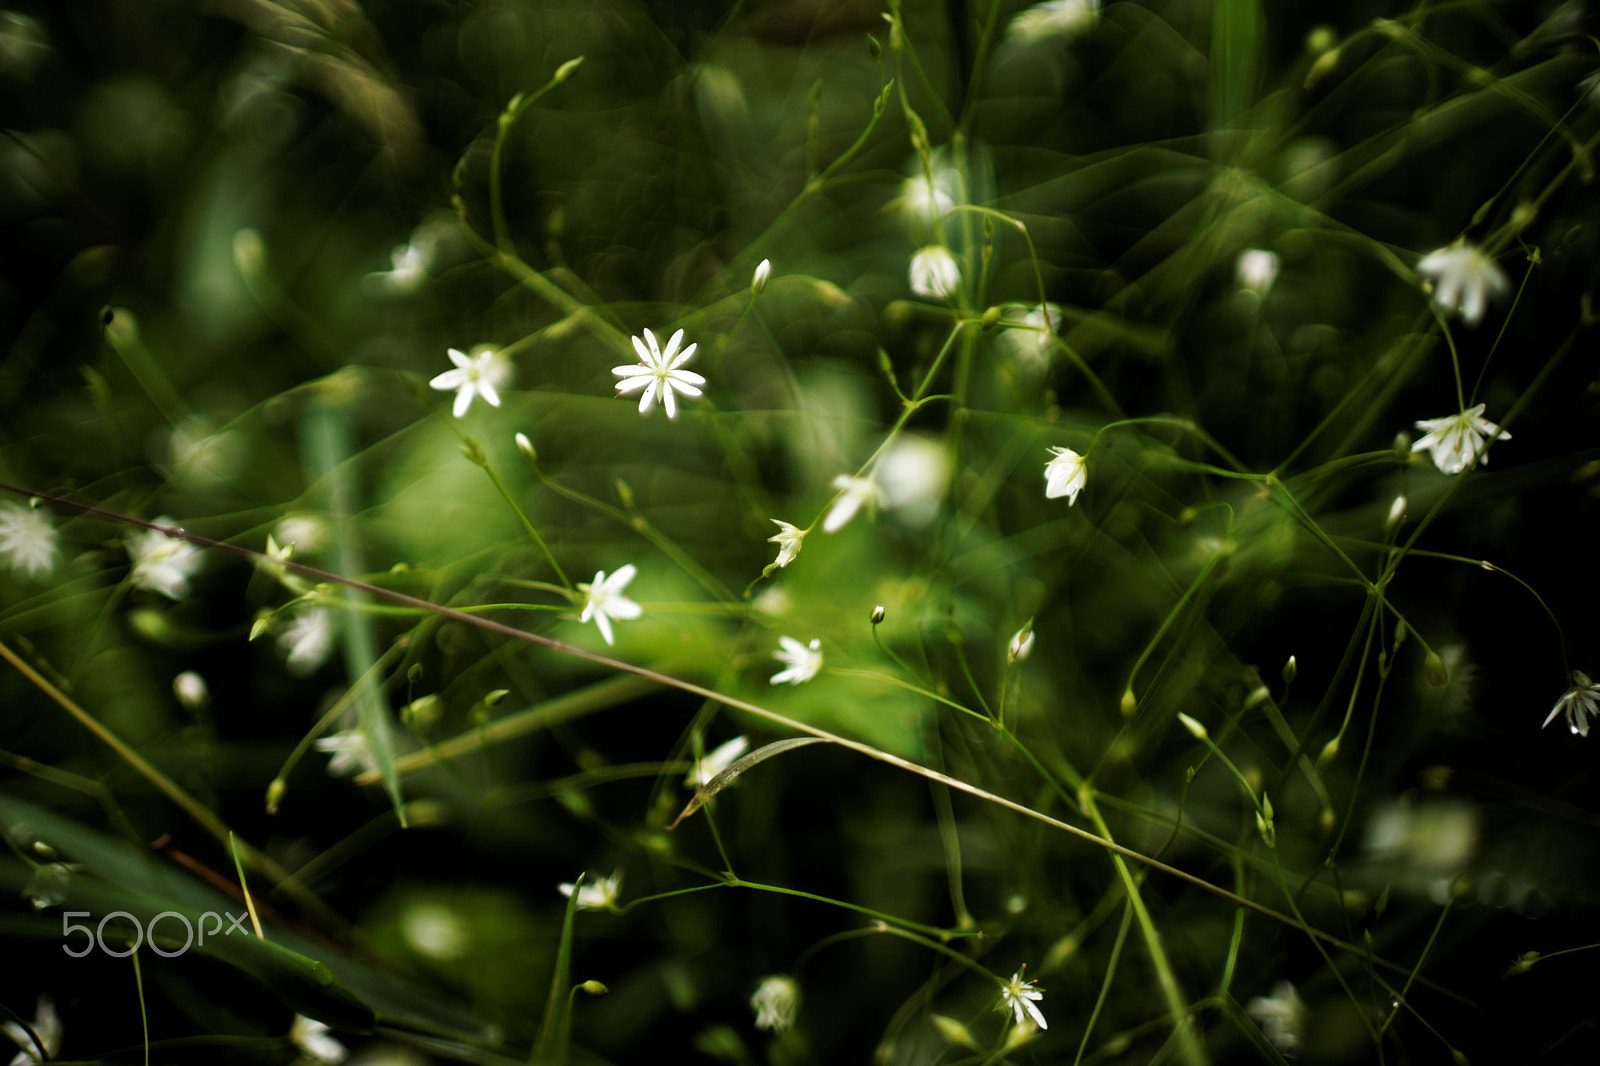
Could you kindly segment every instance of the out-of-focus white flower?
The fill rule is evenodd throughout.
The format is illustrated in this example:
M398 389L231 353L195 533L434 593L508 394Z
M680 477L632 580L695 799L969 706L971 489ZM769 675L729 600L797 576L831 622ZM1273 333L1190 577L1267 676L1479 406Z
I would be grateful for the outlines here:
M295 549L302 553L314 552L320 549L326 540L328 528L321 518L307 514L290 514L280 521L275 528L276 540L278 544Z
M693 398L702 395L701 387L707 379L696 373L679 369L696 352L697 344L691 343L679 353L678 349L685 333L681 328L673 334L663 352L653 332L647 328L644 332L645 342L635 335L632 339L633 346L640 359L639 365L613 367L612 373L622 378L615 386L619 395L644 388L639 407L640 414L647 413L659 397L669 418L676 418L674 391Z
M1047 303L1029 308L1018 304L1008 305L1003 311L996 341L1007 349L1018 362L1036 370L1042 370L1047 366L1051 351L1055 344L1054 338L1062 323L1061 309L1057 304Z
M795 559L801 549L804 536L806 531L781 520L773 519L771 520L780 527L780 532L767 540L780 546L774 565L780 568L785 567Z
M1008 662L1013 663L1022 661L1029 657L1034 643L1035 636L1031 622L1015 634L1008 645Z
M1587 736L1590 728L1590 720L1600 716L1600 684L1591 683L1590 678L1580 671L1573 671L1573 684L1556 703L1543 725L1547 726L1561 714L1565 714L1571 731L1574 735Z
M820 638L813 638L808 646L788 636L780 636L781 650L774 652L773 657L785 664L786 668L771 677L770 684L787 683L797 685L811 680L823 666L823 655L820 649Z
M873 478L881 488L885 505L911 525L925 526L935 518L949 481L952 465L949 454L943 444L915 433L903 433L885 450Z
M579 621L585 624L593 618L607 645L614 644L611 619L627 620L636 619L642 615L642 607L624 595L623 591L636 575L636 567L629 563L608 576L603 570L597 572L592 583L579 583L576 587L587 595Z
M909 270L909 284L915 294L932 299L947 299L956 293L960 285L961 280L958 262L948 250L939 245L929 245L916 252L912 258Z
M195 547L187 541L168 536L158 530L150 529L131 536L127 542L127 549L132 561L131 580L135 586L160 593L175 601L187 595L189 578L201 565L202 559ZM173 520L164 516L156 519L156 524L170 526Z
M1403 495L1397 495L1392 503L1384 524L1385 533L1393 532L1405 518L1407 511L1407 498Z
M173 472L177 479L198 487L216 485L226 480L236 466L242 453L242 443L236 433L214 427L209 419L199 416L190 416L181 420L171 431L168 440Z
M278 638L279 647L286 654L286 664L290 673L298 677L308 676L316 671L327 659L333 649L336 630L333 612L325 607L307 607L297 611Z
M447 353L455 368L440 374L429 381L430 387L441 391L456 390L456 399L453 406L453 415L459 419L466 413L475 397L480 396L491 406L500 406L499 388L508 385L512 370L510 362L489 346L481 346L470 356L452 347Z
M685 778L685 785L696 788L704 788L719 774L725 770L744 754L748 748L748 739L742 735L724 743L702 758L697 760Z
M462 956L468 947L469 935L464 923L452 909L436 902L419 902L407 908L399 922L402 935L409 945L420 954L440 960L450 960Z
M50 996L41 995L37 1001L36 1012L31 1028L36 1033L48 1059L54 1059L59 1052L62 1043L63 1027ZM28 1066L43 1061L38 1056L39 1048L21 1025L11 1020L0 1026L0 1031L17 1044L19 1050L8 1066Z
M369 283L397 294L406 294L416 291L426 282L434 257L436 242L433 233L425 229L419 229L408 243L396 245L391 252L392 268L388 271L374 272L367 275Z
M754 270L751 288L752 295L760 295L764 290L770 278L772 267L769 259L763 259Z
M377 770L377 763L365 734L357 729L337 733L317 740L315 744L316 750L333 755L326 769L330 776L336 777L373 772Z
M1475 245L1459 240L1456 244L1429 253L1416 266L1417 275L1433 280L1433 300L1444 312L1459 312L1466 325L1475 326L1481 320L1490 297L1502 295L1509 291L1509 280L1497 264Z
M333 1066L344 1061L348 1054L344 1045L328 1034L330 1026L297 1013L294 1019L289 1035L291 1041L304 1057L324 1066Z
M564 897L571 898L575 889L577 893L576 908L581 909L610 909L615 905L620 889L622 874L618 869L608 878L599 878L589 882L587 878L580 888L573 883L565 883L558 885L558 889Z
M1272 287L1279 273L1280 261L1276 253L1261 249L1250 249L1240 254L1236 263L1236 275L1239 286L1263 298Z
M59 538L47 512L38 507L26 507L10 502L0 505L0 554L13 569L29 576L47 573L53 568Z
M902 182L898 203L901 213L919 240L933 236L935 224L959 204L966 203L966 183L960 170L948 163L948 151L940 147L931 154L929 167L925 169L919 156L913 162L914 172Z
M1459 473L1474 463L1486 463L1488 445L1495 439L1509 440L1510 435L1482 417L1486 404L1478 404L1464 412L1436 419L1418 420L1414 426L1426 434L1411 446L1412 452L1428 450L1436 467L1444 474L1451 475Z
M842 474L834 478L832 486L841 493L829 510L824 520L823 532L833 533L844 527L852 519L863 504L868 505L869 510L881 505L884 501L883 491L871 477L860 478Z
M1293 1052L1299 1047L1305 1023L1307 1008L1291 981L1283 980L1276 983L1272 997L1255 997L1246 1007L1247 1012L1257 1020L1269 1041L1281 1052Z
M1046 494L1047 499L1065 496L1068 500L1069 506L1075 504L1077 497L1086 485L1086 459L1068 447L1049 447L1054 457L1046 463L1044 473L1047 481Z
M1002 984L1000 999L996 1009L1003 1011L1013 1010L1016 1024L1022 1024L1026 1015L1041 1029L1047 1029L1047 1023L1037 1004L1043 997L1043 990L1037 987L1036 981L1023 981L1025 966L1008 981Z
M781 1031L789 1029L795 1023L801 999L801 992L798 983L787 975L769 975L761 980L750 1001L751 1007L756 1013L755 1028Z
M1026 45L1054 37L1072 37L1093 23L1099 12L1100 0L1047 0L1030 7L1014 17L1007 31L1009 37Z
M184 671L174 677L173 684L174 693L181 706L192 713L205 709L209 705L210 699L209 689L203 677L195 671Z

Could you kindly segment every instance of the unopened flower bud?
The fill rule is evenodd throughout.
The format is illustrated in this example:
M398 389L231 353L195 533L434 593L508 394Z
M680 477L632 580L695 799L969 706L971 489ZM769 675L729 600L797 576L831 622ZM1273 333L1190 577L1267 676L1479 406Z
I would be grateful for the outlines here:
M771 264L769 259L763 259L755 269L751 286L751 292L754 297L760 295L766 287L771 274Z
M1206 727L1196 719L1184 713L1180 712L1177 716L1180 723L1197 739L1203 740L1207 738L1208 734Z
M997 306L990 306L984 313L981 320L981 328L986 331L991 330L999 323L1002 315L1001 309Z
M193 671L185 671L176 676L173 681L173 691L181 706L192 713L202 711L209 705L210 697L208 686L201 675Z
M1030 655L1034 640L1034 634L1031 621L1015 634L1011 640L1008 649L1008 664L1014 664L1024 660Z
M609 994L609 989L606 985L599 981L590 979L581 983L578 987L587 994L593 996L603 996Z
M1317 765L1319 769L1325 766L1337 756L1340 748L1340 739L1337 735L1326 744L1317 759Z
M1435 652L1430 650L1426 659L1424 667L1425 675L1429 683L1435 687L1442 687L1449 681L1449 672L1441 657Z
M1292 684L1297 675L1297 660L1295 655L1291 654L1283 666L1281 674L1283 680L1286 685Z
M525 458L531 463L536 463L537 459L537 455L535 450L529 439L524 433L518 432L514 438L516 446Z
M885 606L881 605L876 605L872 610L870 617L871 624L875 626L883 622L886 614Z
M932 1022L943 1038L949 1043L969 1049L976 1050L978 1046L965 1025L956 1019L941 1015L934 1014L932 1018Z
M268 814L275 815L278 811L282 799L286 791L286 782L281 778L275 778L269 785L266 796L266 810Z
M561 84L570 78L584 61L584 57L580 55L562 64L557 70L552 79L552 84Z
M1394 499L1384 525L1384 533L1392 533L1404 520L1407 510L1407 499L1403 494Z
M1137 700L1130 686L1124 692L1120 701L1120 712L1124 718L1132 718L1138 707Z

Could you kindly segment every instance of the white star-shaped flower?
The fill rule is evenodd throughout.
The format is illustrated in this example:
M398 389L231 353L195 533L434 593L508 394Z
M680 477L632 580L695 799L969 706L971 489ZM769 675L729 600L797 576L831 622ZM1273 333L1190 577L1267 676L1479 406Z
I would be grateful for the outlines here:
M1449 475L1457 474L1475 463L1486 463L1489 443L1495 439L1509 440L1510 435L1482 417L1486 405L1479 404L1463 412L1441 418L1415 421L1415 427L1426 434L1411 445L1413 452L1428 450L1436 467L1443 473Z
M297 1013L294 1019L289 1035L291 1041L305 1057L324 1066L333 1066L344 1061L349 1053L344 1045L329 1035L329 1025Z
M37 1002L36 1014L31 1027L38 1036L48 1058L53 1059L59 1052L62 1040L63 1028L51 998L42 995ZM16 1043L20 1049L8 1066L30 1066L41 1061L38 1057L39 1048L21 1025L11 1020L0 1025L0 1032Z
M816 675L823 665L823 657L820 647L820 638L813 638L808 646L788 636L780 636L781 650L773 653L773 657L785 664L787 668L770 677L770 684L787 683L797 685L808 681Z
M333 755L326 769L330 776L337 777L376 771L378 766L365 734L358 730L349 730L318 739L314 745L317 750Z
M696 788L705 788L716 776L724 771L745 753L748 748L748 739L741 735L724 743L702 758L697 760L685 779L685 785Z
M947 299L957 291L961 280L958 262L948 250L939 245L930 245L917 251L911 261L909 271L909 284L915 294L931 299Z
M799 985L793 978L786 975L771 975L762 979L750 1001L752 1009L756 1012L755 1028L782 1031L791 1027L796 1019L801 999Z
M1014 974L1010 981L1002 984L1000 1000L996 1008L1002 1012L1008 1009L1013 1010L1017 1024L1023 1024L1025 1012L1040 1029L1047 1029L1047 1023L1037 1004L1043 997L1043 990L1038 988L1035 981L1024 981L1025 967Z
M12 568L30 576L51 571L57 550L58 537L47 512L35 507L25 507L12 503L0 504L0 554Z
M623 591L636 575L636 567L629 563L608 577L604 571L598 571L592 583L579 583L576 587L588 594L579 621L585 624L593 618L607 644L614 644L611 619L631 620L642 616L642 607L624 595Z
M1427 254L1416 266L1417 275L1433 280L1433 300L1445 312L1459 312L1466 325L1475 326L1481 320L1490 297L1503 295L1509 291L1509 279L1496 263L1476 246L1463 241Z
M279 647L286 654L286 664L290 673L298 677L308 676L316 671L328 657L333 648L335 635L334 616L328 608L310 607L298 611L278 638Z
M1093 22L1099 11L1100 0L1046 0L1019 13L1012 21L1008 29L1008 36L1026 44L1057 36L1071 37Z
M695 354L697 344L691 343L679 353L679 346L685 334L681 328L673 334L663 352L654 334L647 327L644 331L644 341L635 335L631 341L641 361L639 365L614 367L612 373L622 378L615 386L619 395L644 388L638 411L644 415L660 399L670 420L676 417L674 392L693 397L701 396L706 379L695 372L678 369Z
M581 888L573 883L565 883L558 885L558 889L564 897L571 898L575 889L577 893L576 908L581 909L609 909L614 906L619 894L622 875L618 869L608 878L599 878L591 881L586 878Z
M1590 720L1600 716L1600 684L1592 684L1588 676L1576 670L1573 675L1574 684L1556 703L1543 725L1547 727L1559 715L1565 713L1571 732L1575 735L1588 736Z
M872 478L860 478L842 474L834 478L832 486L841 493L828 512L823 525L823 532L833 533L844 527L855 515L862 505L866 504L871 509L883 504L885 500L883 491Z
M132 561L131 581L135 586L158 592L175 601L187 595L189 578L201 565L202 559L195 547L187 541L167 536L158 530L150 529L130 537L126 546ZM170 525L172 520L166 516L156 519L157 524Z
M1277 983L1272 997L1255 997L1245 1009L1261 1026L1269 1041L1282 1052L1292 1052L1299 1046L1307 1011L1306 1005L1291 982L1284 980Z
M1047 481L1046 492L1047 499L1065 496L1068 500L1069 506L1075 504L1076 498L1086 485L1086 459L1069 448L1049 447L1054 456L1046 463L1044 473Z
M774 565L781 568L785 567L795 559L801 549L806 531L781 520L772 519L780 528L779 533L769 538L767 542L778 543L779 549Z
M479 347L471 357L452 347L447 353L456 368L437 375L428 384L436 390L456 390L456 399L453 406L453 415L459 419L466 413L475 397L480 396L491 406L500 406L499 388L509 383L511 364L492 348Z

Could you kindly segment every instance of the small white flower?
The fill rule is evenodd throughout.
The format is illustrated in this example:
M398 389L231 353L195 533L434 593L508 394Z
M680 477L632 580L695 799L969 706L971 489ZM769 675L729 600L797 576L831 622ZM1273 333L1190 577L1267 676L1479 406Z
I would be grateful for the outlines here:
M748 738L740 736L726 742L696 762L685 778L685 785L696 788L704 788L719 774L725 770L744 754L748 748Z
M58 1053L62 1044L63 1027L51 998L41 995L37 1002L35 1017L31 1027L43 1045L47 1058L53 1059ZM17 1044L20 1049L8 1066L31 1066L42 1061L38 1056L38 1047L22 1026L11 1020L0 1026L0 1031Z
M1269 1041L1282 1052L1292 1052L1298 1048L1305 1023L1307 1011L1306 1006L1292 983L1286 980L1276 983L1272 997L1255 997L1245 1009L1258 1021Z
M797 685L808 681L816 675L823 665L823 657L820 647L820 638L813 638L808 646L788 636L780 636L781 650L773 653L773 657L785 664L787 668L770 677L770 684L787 683Z
M592 583L580 583L576 586L587 594L579 622L586 623L593 618L607 644L614 644L611 619L631 620L642 616L642 607L624 595L623 591L636 575L636 567L629 563L608 577L603 570L597 572Z
M1243 289L1264 297L1272 287L1279 273L1280 261L1278 255L1268 250L1250 249L1240 254L1236 263L1236 275L1239 286Z
M1509 280L1497 264L1476 246L1459 240L1451 246L1434 251L1423 258L1416 266L1416 274L1433 280L1433 298L1438 307L1447 312L1459 312L1466 325L1475 326L1481 320L1490 297L1502 295L1509 291Z
M1016 1024L1023 1024L1025 1012L1040 1029L1047 1029L1047 1023L1036 1003L1043 998L1043 990L1038 988L1035 981L1024 981L1025 966L1007 982L1002 984L1000 1000L996 1008L1003 1012L1008 1009L1014 1012Z
M328 1035L330 1026L297 1013L291 1027L289 1038L305 1058L325 1066L333 1066L344 1061L348 1054L344 1045Z
M949 151L941 147L931 154L929 167L925 168L920 157L913 159L913 173L903 181L897 203L904 218L919 239L930 236L934 231L934 225L959 204L966 203L966 184L961 171L948 163Z
M326 660L333 649L336 632L332 610L321 607L308 607L298 611L278 638L279 647L285 653L289 672L298 677L308 676L316 671Z
M573 883L565 883L558 885L558 889L564 897L571 898L575 889L577 893L576 908L581 909L609 909L614 906L618 897L622 875L618 869L608 878L599 878L592 881L586 879L580 888Z
M499 388L509 383L511 364L492 348L480 345L471 357L452 347L447 353L456 368L437 375L428 384L436 390L456 390L456 399L453 406L453 416L459 418L466 413L475 397L480 396L491 406L500 406Z
M51 522L48 513L37 507L26 507L13 503L0 504L0 554L13 569L30 576L47 573L53 568L58 542L58 535Z
M405 294L415 291L425 283L434 257L435 241L431 233L420 231L407 243L395 246L391 253L392 268L388 271L370 273L367 277L370 283L398 294Z
M1035 637L1031 622L1015 634L1008 647L1008 662L1013 663L1025 660L1031 653Z
M698 344L692 343L679 353L678 349L685 333L681 328L672 335L663 353L654 334L647 327L644 331L644 341L635 335L632 339L633 346L641 361L638 365L614 367L612 373L622 378L615 386L619 395L644 388L639 407L640 414L647 413L659 397L670 420L676 416L674 391L693 398L701 396L706 379L698 373L678 369L694 355Z
M282 519L275 528L277 543L287 548L293 548L303 553L319 551L328 535L327 525L320 518L305 514L291 514Z
M841 493L828 512L823 525L823 532L833 533L844 527L855 515L864 503L871 509L881 505L884 501L884 493L872 478L860 478L842 474L834 478L832 486Z
M360 730L348 730L315 741L315 749L333 755L326 769L330 776L337 777L372 772L377 769L377 763L366 737Z
M780 568L785 567L795 559L800 551L806 531L780 520L772 519L780 528L779 533L769 538L768 542L778 543L779 549L774 565Z
M194 671L185 671L175 676L173 683L173 691L181 706L193 713L203 710L210 704L210 695L208 685L200 674Z
M135 586L158 592L175 601L187 595L189 578L201 565L202 559L196 548L187 541L168 536L159 530L149 529L130 537L126 547L132 561L131 580ZM164 516L155 520L158 525L170 525L173 520Z
M903 433L884 451L873 477L882 490L885 506L910 525L924 527L936 517L951 475L952 465L948 449L943 443L915 433Z
M1069 505L1073 505L1086 484L1086 459L1069 448L1049 447L1054 456L1046 463L1044 473L1047 481L1046 499L1067 496Z
M1589 677L1580 671L1575 671L1573 675L1574 684L1556 703L1552 711L1543 724L1546 728L1558 715L1565 714L1572 734L1587 737L1591 720L1600 716L1600 684L1591 683Z
M1100 0L1047 0L1023 11L1013 19L1007 31L1009 36L1025 44L1032 43L1057 36L1070 37L1080 32L1094 21L1099 12Z
M1412 445L1412 452L1428 450L1436 466L1442 473L1449 475L1457 474L1475 463L1486 463L1488 444L1495 439L1509 440L1510 434L1502 432L1497 425L1482 418L1486 405L1480 403L1466 411L1442 418L1416 421L1415 427L1426 434Z
M996 338L997 342L1006 347L1017 361L1036 370L1042 370L1047 366L1050 353L1055 344L1054 336L1063 323L1059 305L1047 303L1026 308L1022 305L1008 305L1002 313L1001 329Z
M754 270L751 288L752 295L760 295L766 287L771 275L771 264L769 259L763 259Z
M800 986L793 978L786 975L771 975L762 979L750 1001L751 1007L756 1013L755 1028L782 1031L791 1028L797 1016L801 998Z
M910 288L918 295L933 299L947 299L958 291L961 280L958 262L950 252L941 246L929 245L916 252L911 261L909 271Z

